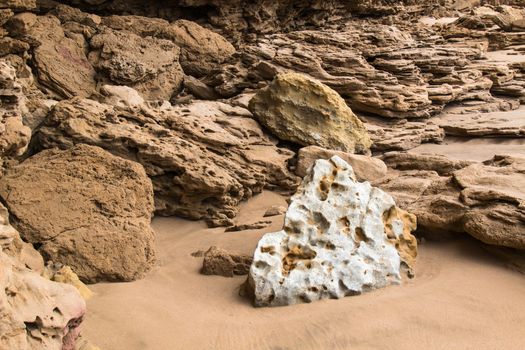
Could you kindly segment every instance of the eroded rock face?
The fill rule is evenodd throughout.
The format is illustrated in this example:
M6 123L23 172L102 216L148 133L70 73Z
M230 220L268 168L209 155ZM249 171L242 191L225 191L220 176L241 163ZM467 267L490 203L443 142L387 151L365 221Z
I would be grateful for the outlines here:
M42 87L47 89L61 98L67 98L75 96L89 96L96 90L95 71L87 59L85 49L87 43L82 35L67 35L58 18L50 15L44 16L37 16L31 13L22 13L11 17L6 25L12 36L29 43L32 47L31 51L34 58L35 72Z
M389 176L376 184L393 195L400 207L417 215L419 229L435 236L442 236L446 233L467 233L488 244L519 249L525 249L525 213L523 208L525 181L525 159L519 157L503 156L496 156L492 159L482 163L465 162L449 160L444 156L387 154L384 160L390 165L402 170Z
M13 215L15 225L23 235L24 240L39 246L39 250L45 259L71 266L81 279L86 282L109 281L129 281L142 277L155 261L154 233L149 226L153 209L153 191L151 183L141 165L114 156L98 147L79 145L68 150L48 150L41 152L8 171L0 180L0 195Z
M78 142L99 146L113 153L141 163L154 183L156 211L164 215L178 215L193 219L206 219L211 226L232 226L238 203L265 189L295 190L298 180L288 171L288 161L295 155L291 151L276 147L263 132L248 110L221 102L199 101L186 105L155 109L143 107L122 109L90 100L76 99L62 102L55 106L40 131L39 137L41 145L46 148L58 147L69 148Z
M306 176L290 204L282 231L267 234L258 242L246 287L253 296L255 306L279 306L330 298L339 298L360 293L401 281L401 266L407 267L410 275L414 265L417 252L417 241L411 233L416 227L416 217L397 208L391 196L365 182L359 184L350 165L335 155L329 160L318 160L310 173Z
M30 244L22 242L18 233L9 223L7 210L0 204L0 327L0 343L2 348L25 350L44 349L71 350L75 349L75 343L80 331L79 327L86 310L85 302L74 287L69 285L53 282L41 276L43 265L42 259Z
M93 66L106 75L112 84L129 86L141 93L147 100L169 100L174 94L178 93L182 85L183 73L179 62L180 48L170 41L151 37L143 38L133 33L122 31L112 31L108 30L94 36L89 43L93 50L88 56Z
M25 102L25 97L22 90L22 87L17 78L15 69L4 60L0 60L0 157L5 156L19 156L25 152L31 138L31 130L23 124L23 118L28 112Z
M282 140L292 141L306 146L315 145L331 149L362 153L370 149L371 142L366 130L361 122L336 92L319 82L304 75L293 73L279 74L270 85L256 94L250 102L250 109L261 123Z

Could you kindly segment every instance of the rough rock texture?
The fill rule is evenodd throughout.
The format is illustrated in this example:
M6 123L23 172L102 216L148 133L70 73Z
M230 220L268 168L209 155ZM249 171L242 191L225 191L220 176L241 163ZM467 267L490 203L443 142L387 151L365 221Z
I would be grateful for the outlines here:
M382 160L367 156L354 154L338 151L330 150L315 146L310 146L299 149L298 158L295 173L300 177L306 176L310 169L314 164L317 159L329 159L336 155L345 161L350 164L358 181L374 181L383 178L387 173L387 167Z
M488 244L521 249L525 248L525 212L523 206L525 196L524 192L525 184L525 159L511 156L496 156L492 159L482 163L452 161L442 156L389 154L385 158L386 163L403 171L393 173L377 183L378 186L392 194L400 207L417 215L419 230L438 236L448 232L467 233Z
M0 59L0 157L5 156L18 156L24 153L29 143L31 136L31 130L23 124L23 120L24 114L29 113L25 104L25 96L23 93L21 84L18 81L14 67Z
M299 181L288 170L288 162L293 156L293 152L277 147L272 143L246 109L221 102L197 101L188 105L155 109L143 107L132 109L123 109L89 100L75 99L57 104L48 117L39 135L41 145L46 148L56 147L68 148L77 143L85 143L99 146L113 153L141 163L152 180L154 185L157 212L164 215L179 215L193 219L206 219L211 226L232 226L238 203L267 188L293 191Z
M227 277L232 277L235 275L247 275L253 259L249 256L244 255L232 254L222 249L212 246L204 254L203 267L202 265L201 273L207 275L217 275Z
M93 293L79 278L73 271L69 266L65 266L61 264L56 264L49 261L46 265L43 275L46 278L52 281L58 282L71 285L75 287L83 298L86 300L90 299L93 295Z
M21 240L17 231L9 224L7 210L0 203L0 348L5 349L30 350L39 349L75 350L75 342L80 330L79 326L82 321L86 308L85 302L74 287L64 284L50 281L40 275L43 269L43 263L40 256L30 244L25 243Z
M365 152L371 147L371 142L366 130L361 122L353 113L338 93L321 83L304 75L294 73L279 74L268 87L258 92L252 99L249 105L252 112L263 125L281 139L298 143L306 146L315 145L327 148L349 152Z
M22 40L30 44L35 72L42 87L48 89L59 97L66 98L74 96L90 96L95 90L95 71L87 59L85 49L87 43L82 35L71 35L67 36L58 18L50 15L40 17L30 13L21 13L11 18L6 25L12 37Z
M24 240L39 246L38 251L48 260L71 266L81 279L86 282L109 281L129 281L142 277L155 261L154 234L149 225L153 209L153 191L151 183L141 165L114 156L97 147L80 145L65 151L55 150L43 151L11 169L0 180L0 194L13 216L13 223L21 232Z
M152 36L157 38L169 40L181 49L180 63L185 73L196 77L200 77L208 74L219 67L223 63L229 59L236 51L232 44L220 35L194 22L183 20L178 20L171 23L162 19L137 16L110 16L102 19L102 23L107 26L116 30L122 30L129 31L144 37Z
M179 61L180 48L170 41L151 37L144 38L132 33L121 31L108 31L92 36L90 43L92 50L89 55L89 60L96 69L106 75L112 84L129 86L141 93L147 100L168 100L181 89L183 74Z
M253 296L255 306L279 306L330 298L339 298L386 286L392 283L401 283L401 265L408 268L410 274L414 265L417 252L417 242L410 232L416 228L416 217L398 209L392 197L367 183L357 183L352 167L335 155L329 160L318 160L310 173L303 181L297 193L292 197L282 231L267 234L258 242L246 287Z

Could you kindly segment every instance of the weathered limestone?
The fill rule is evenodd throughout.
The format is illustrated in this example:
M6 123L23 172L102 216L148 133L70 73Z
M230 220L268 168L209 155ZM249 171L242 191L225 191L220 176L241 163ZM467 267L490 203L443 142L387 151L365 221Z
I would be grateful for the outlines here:
M151 267L155 260L154 232L149 228L153 207L153 188L142 167L137 163L113 156L98 147L79 145L67 150L48 150L41 152L7 171L0 181L0 196L4 200L13 216L13 223L20 231L24 240L39 246L38 250L45 258L71 267L84 282L107 281L129 281L142 277Z
M411 276L417 252L417 241L411 233L416 227L416 217L397 208L391 196L367 183L357 183L352 167L335 155L329 160L318 160L291 200L282 231L267 234L258 242L246 287L248 293L252 295L256 306L279 306L330 298L340 298L401 282L401 266L406 267Z
M305 146L314 145L352 153L356 152L361 153L365 152L371 147L371 141L362 123L353 113L338 93L316 80L297 73L287 73L276 76L270 86L258 92L250 102L250 109L259 121L280 139L295 142Z

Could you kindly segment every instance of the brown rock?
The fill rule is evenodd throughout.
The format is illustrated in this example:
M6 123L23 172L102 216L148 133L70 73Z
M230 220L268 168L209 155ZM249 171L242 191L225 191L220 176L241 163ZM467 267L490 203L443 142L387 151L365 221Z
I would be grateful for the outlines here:
M202 265L201 273L207 275L217 275L227 277L232 277L235 275L247 275L249 271L252 260L252 256L232 254L222 249L212 246L204 254L203 267Z
M261 220L253 223L243 224L237 224L226 228L225 232L236 232L248 230L253 230L266 228L272 224L272 221L265 220Z
M356 176L359 181L374 181L380 179L385 176L387 172L387 168L383 161L376 158L339 151L330 150L315 146L309 146L300 149L298 153L298 159L295 172L299 177L305 177L311 166L313 166L317 159L330 159L332 156L337 155L351 165L354 171Z
M95 91L95 71L88 61L84 50L87 42L81 37L76 36L76 40L66 36L59 19L53 16L35 16L34 14L22 13L11 18L7 24L10 34L14 37L27 42L31 45L36 74L39 82L42 86L49 89L61 97L66 98L77 96L89 96Z
M112 84L129 86L137 90L147 99L153 100L157 99L168 100L182 88L183 73L178 61L179 59L180 49L170 41L149 37L143 38L135 34L122 31L114 31L108 30L94 36L90 42L92 50L89 55L90 62L100 71L104 73Z
M47 259L70 266L85 282L110 281L129 281L142 277L155 261L154 233L149 226L153 209L153 191L151 183L140 165L111 155L99 148L85 145L80 145L65 151L53 150L43 151L11 169L0 180L0 195L12 212L15 226L22 232L24 240L39 246L39 251Z
M281 215L286 213L287 209L286 207L280 206L273 206L269 208L265 211L264 217L269 217Z

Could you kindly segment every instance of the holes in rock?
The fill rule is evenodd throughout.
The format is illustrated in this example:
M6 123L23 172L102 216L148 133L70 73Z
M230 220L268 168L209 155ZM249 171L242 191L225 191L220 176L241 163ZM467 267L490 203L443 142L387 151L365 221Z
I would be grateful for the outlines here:
M323 214L324 213L318 212L313 212L313 221L321 234L325 232L329 229L330 225L330 223Z
M357 244L358 248L359 247L361 242L363 242L367 243L369 240L365 233L363 229L359 227L356 227L355 230L355 240Z
M308 247L296 246L289 250L287 254L283 257L282 262L283 267L282 268L282 272L285 276L289 275L290 271L296 268L298 262L302 261L305 263L305 267L309 262L311 267L311 262L308 261L316 257L316 252Z

